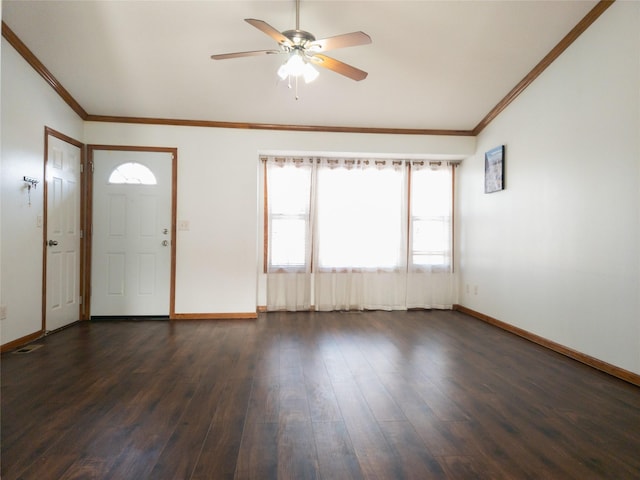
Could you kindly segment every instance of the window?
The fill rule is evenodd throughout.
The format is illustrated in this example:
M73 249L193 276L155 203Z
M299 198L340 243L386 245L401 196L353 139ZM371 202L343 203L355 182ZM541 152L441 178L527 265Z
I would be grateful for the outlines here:
M157 183L155 176L149 168L139 163L130 162L119 165L115 168L110 175L108 182L110 184L129 184L156 185Z
M267 272L297 272L314 270L319 272L364 271L397 271L401 270L447 272L452 271L452 223L453 177L452 168L439 162L408 162L395 160L311 159L272 159L266 162L265 173L266 204L265 265Z
M348 269L373 270L394 270L403 267L406 248L403 233L405 218L402 207L404 194L405 172L401 165L394 166L391 162L382 162L377 165L372 161L359 161L340 166L322 162L317 166L316 195L317 219L314 242L317 246L317 266L320 271L340 271Z
M416 269L429 268L433 270L450 270L452 257L451 249L452 241L452 201L453 187L452 170L447 168L432 168L440 165L431 166L414 163L411 170L410 229L410 266Z
M311 164L301 159L295 162L278 162L268 163L266 171L267 184L268 228L268 271L304 271L310 267L310 218Z

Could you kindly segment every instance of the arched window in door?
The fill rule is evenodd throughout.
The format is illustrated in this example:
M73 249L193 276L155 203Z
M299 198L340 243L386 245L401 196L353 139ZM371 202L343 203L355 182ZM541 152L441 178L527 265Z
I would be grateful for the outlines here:
M142 164L133 162L129 162L118 165L110 174L108 182L110 184L127 184L150 185L157 185L156 177L149 168Z

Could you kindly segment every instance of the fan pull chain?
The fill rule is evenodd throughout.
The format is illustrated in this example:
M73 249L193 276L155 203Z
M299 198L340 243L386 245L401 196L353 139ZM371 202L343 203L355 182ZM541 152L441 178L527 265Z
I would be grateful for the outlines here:
M298 89L298 83L299 79L298 77L294 77L290 74L287 78L288 85L287 83L287 85L289 89L294 89L295 95L295 100L299 100ZM292 76L294 80L294 85L292 85Z

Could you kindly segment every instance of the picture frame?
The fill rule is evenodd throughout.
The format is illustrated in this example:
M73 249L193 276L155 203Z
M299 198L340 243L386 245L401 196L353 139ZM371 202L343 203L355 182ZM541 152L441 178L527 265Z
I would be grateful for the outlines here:
M485 153L485 170L484 189L485 193L493 193L504 189L504 176L505 146L501 145L490 150Z

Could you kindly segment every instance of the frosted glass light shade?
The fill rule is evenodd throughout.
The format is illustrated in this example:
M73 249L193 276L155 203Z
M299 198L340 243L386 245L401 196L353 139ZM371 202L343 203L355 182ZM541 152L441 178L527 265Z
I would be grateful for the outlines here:
M319 72L310 64L309 63L305 63L303 70L303 75L306 83L309 83L313 81L319 76Z
M302 75L306 83L310 83L318 77L319 73L312 65L308 63L301 53L297 52L293 52L289 58L278 70L278 76L283 80L290 76L297 77Z

